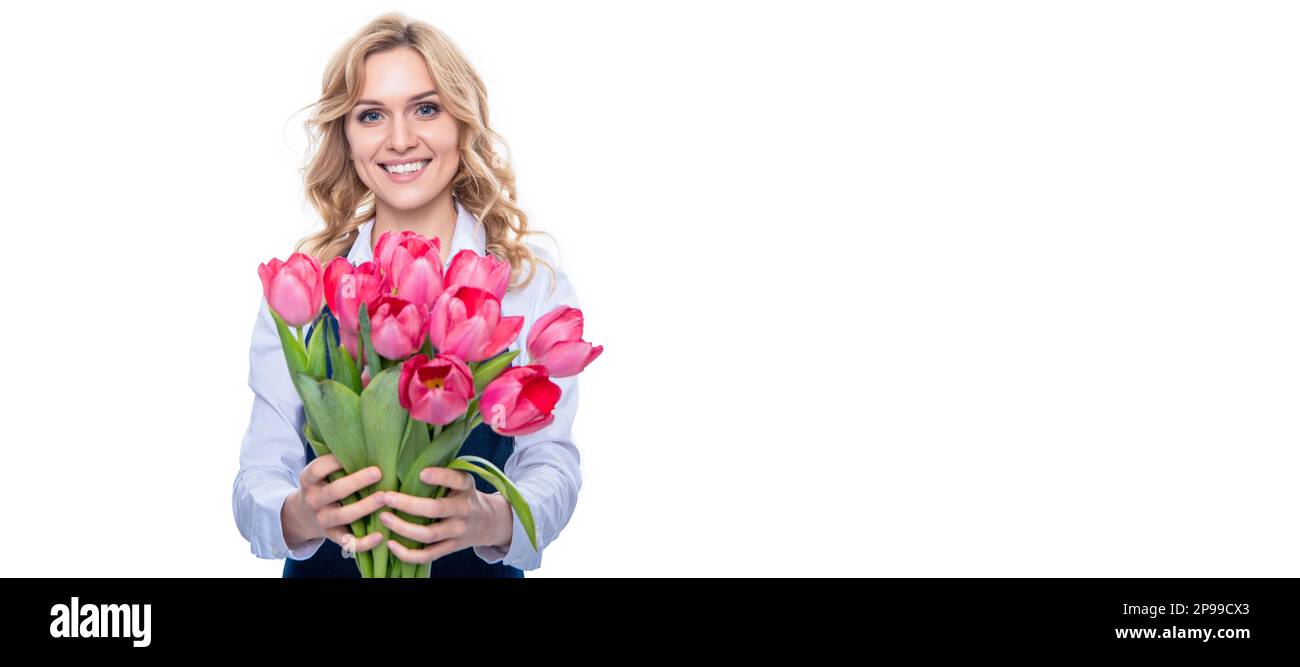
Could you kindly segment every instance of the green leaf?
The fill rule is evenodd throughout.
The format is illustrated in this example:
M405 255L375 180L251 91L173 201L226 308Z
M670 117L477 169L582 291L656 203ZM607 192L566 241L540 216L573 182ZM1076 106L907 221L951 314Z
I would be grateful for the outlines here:
M399 477L399 483L405 483L408 472L416 459L430 446L431 442L428 425L412 418L408 436L400 451L397 466Z
M338 381L326 379L319 380L304 373L292 373L292 380L302 400L313 430L328 447L348 475L368 466L360 410L360 397Z
M467 423L463 419L448 425L436 438L429 439L427 425L418 421L413 421L407 448L414 452L403 457L403 461L410 460L409 464L404 462L398 464L404 472L401 476L400 491L405 494L423 498L434 497L434 488L419 479L419 473L426 467L445 467L446 462L455 456L463 445L470 432L466 427ZM427 525L432 523L432 518L413 516L401 511L396 511L398 516L411 523L418 525ZM419 549L425 546L397 534L396 539L408 548Z
M361 418L367 451L371 463L379 466L383 475L376 490L391 491L398 489L398 459L410 417L398 400L397 385L401 368L393 367L379 372L373 377L361 394L360 402ZM376 577L385 576L389 570L387 539L392 536L391 529L378 523L378 512L371 515L373 529L382 533L384 539L374 550L374 557L384 564L382 568L376 568ZM405 539L401 542L410 548L419 548L415 542Z
M397 390L400 368L393 367L380 373L369 382L360 397L360 413L368 459L374 465L378 465L383 473L379 489L386 491L396 490L398 481L398 459L409 416L407 412L399 403Z
M330 454L328 446L317 438L310 424L310 420L305 420L303 434L318 457ZM350 529L353 535L359 542L369 533L365 517L350 523ZM358 564L363 577L369 578L371 574L370 555L364 552L357 554ZM362 496L355 492L339 501L343 505L348 505L361 501ZM337 470L327 475L328 482L333 482L347 475L343 470Z
M339 374L333 368L333 364L336 348L334 326L330 323L336 321L332 315L323 310L321 322L324 324L325 332L324 342L325 346L324 355L328 363L328 371L326 376L348 385L348 383L344 382L337 376ZM355 388L353 393L359 393Z
M301 343L294 335L279 315L268 306L269 311L274 319L290 373L301 372L306 372L307 366L306 353Z
M328 477L332 481L367 467L367 462L360 411L360 397L340 383L329 379L317 379L304 373L294 373L291 377L303 401L312 433L317 434L344 469L333 473ZM370 515L353 522L349 526L355 538L360 539L371 532L369 525ZM380 571L367 572L374 566L365 564L373 556L367 555L365 560L358 559L358 565L363 575L380 576ZM343 504L349 504L369 495L368 488L344 500Z
M488 460L475 456L468 455L457 458L446 467L465 471L477 474L482 477L506 497L525 530L535 551L538 549L533 518L530 507L514 485L501 470Z
M327 374L327 368L325 359L326 351L326 340L328 336L328 325L322 326L325 322L325 317L323 313L315 319L307 348L307 373L317 378L324 378Z
M481 393L484 387L503 373L519 353L519 350L508 350L492 358L483 362L473 371L476 394Z
M304 422L303 434L305 438L311 446L317 458L328 455L331 453L327 445L319 440L312 428L310 423L310 419L306 419Z
M328 312L328 306L321 311L320 319L325 323L327 335L325 339L326 350L326 356L332 360L333 350L335 346L334 339L335 338L333 328L329 323L332 321L337 321L332 314Z
M331 454L330 450L326 444L318 439L311 427L308 420L304 425L304 436L312 447L315 453L317 458ZM342 470L337 470L327 475L327 479L330 483L342 478L347 474ZM339 502L346 505L360 500L361 496L355 492ZM364 532L355 536L359 538L364 537L365 533ZM354 524L359 524L359 522L354 522Z
M429 446L415 456L401 478L401 493L421 497L431 497L434 487L426 484L419 479L419 473L426 467L445 467L446 462L456 455L470 434L466 420L461 419L447 425L437 437L432 438Z
M366 304L363 302L360 306L359 314L360 344L359 353L365 356L366 363L369 367L372 381L376 375L383 370L382 360L373 347L371 336L371 325Z
M363 390L358 369L346 347L341 345L331 345L332 349L331 359L333 375L333 379L349 387L355 393L360 394Z

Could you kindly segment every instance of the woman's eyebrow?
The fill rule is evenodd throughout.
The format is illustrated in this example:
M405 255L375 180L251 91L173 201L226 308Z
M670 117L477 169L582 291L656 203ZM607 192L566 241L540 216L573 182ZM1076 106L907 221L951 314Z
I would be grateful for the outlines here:
M437 95L436 90L432 90L413 96L407 100L409 102L414 102L424 98ZM384 103L372 100L363 99L357 102L355 106L359 106L364 104L368 104L380 106Z

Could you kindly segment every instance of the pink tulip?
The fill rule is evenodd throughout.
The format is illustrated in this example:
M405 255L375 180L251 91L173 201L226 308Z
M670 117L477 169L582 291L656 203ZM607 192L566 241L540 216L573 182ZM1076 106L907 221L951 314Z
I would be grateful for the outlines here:
M603 352L603 346L594 346L582 339L583 325L583 315L580 309L564 306L559 306L538 319L530 329L526 342L530 363L546 366L551 377L561 378L577 375Z
M497 433L506 436L526 435L546 427L554 421L553 410L561 395L561 389L549 379L546 368L539 365L528 365L508 369L485 387L480 402L479 409L484 421Z
M462 249L452 259L443 282L448 286L455 284L477 287L491 293L499 300L503 299L508 287L511 270L511 264L494 256L482 256L469 249Z
M320 312L324 289L322 268L319 263L312 257L303 253L293 253L285 263L276 258L267 263L259 265L258 271L269 307L290 327L300 327L312 322Z
M476 287L452 285L438 298L430 312L428 330L431 342L438 352L455 355L468 362L488 359L503 351L516 339L524 321L522 316L501 317L501 302L490 292Z
M379 266L373 262L365 262L355 267L344 257L337 257L326 267L324 275L325 298L330 310L339 321L341 331L345 329L349 330L355 335L359 330L359 310L362 303L366 304L369 311L373 312L376 302L381 295L382 283Z
M340 325L339 330L340 340L358 367L360 367L363 360L358 352L359 338L359 332L351 331Z
M376 301L375 310L371 316L371 339L375 350L379 355L392 360L403 359L418 350L423 343L425 333L426 317L424 307L417 303L412 303L393 296L383 296Z
M380 238L376 247L376 258L386 280L394 295L404 300L419 304L429 308L444 289L443 270L440 253L440 241L436 237L429 239L414 232L404 231L399 233L385 232Z
M446 425L465 414L469 400L475 396L473 375L464 361L452 355L438 354L431 359L422 354L417 354L402 365L398 382L398 395L401 406L409 412L412 418L429 424Z
M390 231L382 234L375 245L374 254L374 259L380 266L386 274L391 274L390 268L393 260L393 254L401 243L411 240L428 240L414 231L404 231L396 232Z

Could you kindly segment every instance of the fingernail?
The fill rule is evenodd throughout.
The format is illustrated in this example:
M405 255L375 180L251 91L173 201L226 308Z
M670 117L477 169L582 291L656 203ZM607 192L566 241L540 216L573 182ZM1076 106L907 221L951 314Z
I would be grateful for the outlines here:
M391 524L391 516L386 513L381 514L381 522L386 525Z
M397 501L393 494L384 494L383 500L385 504L393 504Z
M379 480L382 476L380 470L376 468L371 471L370 478L373 480Z

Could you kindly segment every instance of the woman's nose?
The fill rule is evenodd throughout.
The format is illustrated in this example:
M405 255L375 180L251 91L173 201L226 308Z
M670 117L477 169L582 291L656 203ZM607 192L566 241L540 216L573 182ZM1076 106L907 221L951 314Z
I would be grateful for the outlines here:
M392 130L390 134L390 147L395 151L400 152L410 147L413 143L414 137L407 127L404 121L400 119L392 123Z

